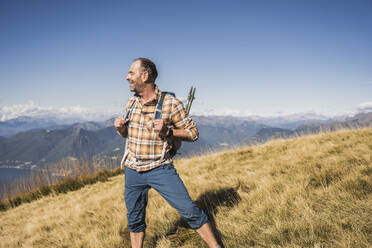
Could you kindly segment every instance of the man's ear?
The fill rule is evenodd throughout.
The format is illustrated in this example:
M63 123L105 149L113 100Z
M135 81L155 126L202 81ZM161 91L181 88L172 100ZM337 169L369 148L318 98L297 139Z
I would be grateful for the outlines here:
M149 75L147 71L144 71L141 76L143 81L143 82L147 82L149 78Z

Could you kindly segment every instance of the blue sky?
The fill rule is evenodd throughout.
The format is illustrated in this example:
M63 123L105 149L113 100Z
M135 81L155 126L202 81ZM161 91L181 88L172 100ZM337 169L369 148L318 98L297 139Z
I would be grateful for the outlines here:
M336 0L302 1L259 0L253 1L86 1L61 0L39 1L0 0L0 109L2 114L32 106L43 109L71 108L75 111L85 110L100 112L119 113L126 101L131 95L125 75L133 59L137 57L149 57L157 64L159 73L158 85L161 89L175 92L179 97L185 97L191 85L197 86L196 99L192 113L236 114L240 115L259 114L263 115L312 111L318 113L334 114L352 110L362 105L372 107L372 1L363 0L347 1Z

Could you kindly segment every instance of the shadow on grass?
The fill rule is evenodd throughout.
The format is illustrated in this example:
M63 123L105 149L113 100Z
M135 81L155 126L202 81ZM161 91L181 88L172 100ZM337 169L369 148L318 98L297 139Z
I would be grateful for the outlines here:
M221 247L224 247L222 241L222 236L219 230L217 229L215 221L215 216L218 212L218 207L222 206L232 208L238 204L241 200L241 198L237 192L237 189L229 187L231 188L224 188L219 190L206 192L199 197L195 202L196 205L204 211L207 215L214 234ZM185 220L181 217L173 223L165 235L165 236L171 240L172 244L179 246L186 243L193 243L196 245L202 242L200 237L190 228ZM159 234L152 237L146 242L149 247L155 247L157 242L164 234Z

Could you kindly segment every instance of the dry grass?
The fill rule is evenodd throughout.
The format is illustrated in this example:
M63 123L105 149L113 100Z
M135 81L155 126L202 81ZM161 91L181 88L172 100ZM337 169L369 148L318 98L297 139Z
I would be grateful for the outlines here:
M48 177L43 177L43 174L36 178L34 185L39 186L27 192L24 192L0 201L0 211L5 211L11 208L15 208L24 203L29 203L36 200L49 195L57 195L59 194L77 190L87 185L93 184L97 182L103 182L107 181L109 177L117 176L124 173L124 169L120 168L116 168L118 169L107 171L109 170L101 170L95 173L78 174L74 176L70 175L57 180L53 183L46 183L42 180Z
M176 161L175 165L191 196L208 214L215 228L215 232L226 247L372 247L372 129L350 130L285 140L275 140L263 145ZM123 195L124 180L122 175L112 178L107 182L87 186L77 191L46 197L10 210L0 213L0 247L129 247ZM148 226L145 247L206 247L193 230L188 229L176 211L171 208L156 192L150 190L149 203L147 211L147 222Z

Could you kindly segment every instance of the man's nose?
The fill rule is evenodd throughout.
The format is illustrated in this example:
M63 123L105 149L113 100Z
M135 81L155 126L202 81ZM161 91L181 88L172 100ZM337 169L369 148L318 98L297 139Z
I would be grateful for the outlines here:
M127 80L129 80L129 75L128 75L124 78Z

